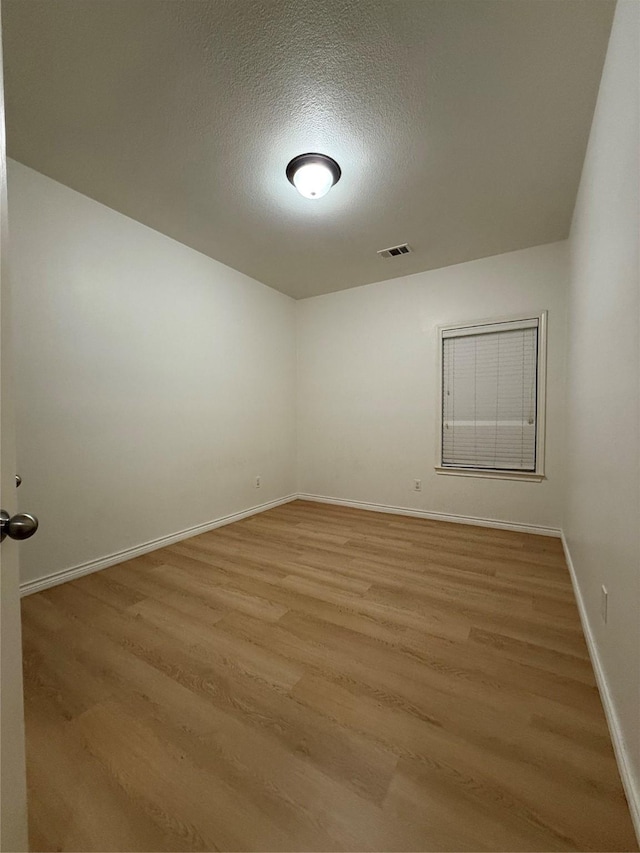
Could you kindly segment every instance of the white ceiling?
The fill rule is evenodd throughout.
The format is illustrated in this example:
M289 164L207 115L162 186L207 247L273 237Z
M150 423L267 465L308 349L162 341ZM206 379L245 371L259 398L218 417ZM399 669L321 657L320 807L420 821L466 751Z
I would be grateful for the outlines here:
M41 172L196 249L295 297L324 293L565 238L569 228L613 12L609 0L175 0L3 0L3 18L9 155ZM316 150L336 158L343 170L341 180L323 200L304 200L287 181L284 168L293 155ZM392 260L379 259L376 250L407 241L414 252Z

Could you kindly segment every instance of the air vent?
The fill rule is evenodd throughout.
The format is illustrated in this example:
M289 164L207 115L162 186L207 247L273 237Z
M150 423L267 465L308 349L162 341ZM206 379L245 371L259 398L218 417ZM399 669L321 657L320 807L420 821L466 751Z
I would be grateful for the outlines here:
M385 258L389 258L396 257L410 253L411 249L407 243L381 250L380 249L377 253L380 257Z

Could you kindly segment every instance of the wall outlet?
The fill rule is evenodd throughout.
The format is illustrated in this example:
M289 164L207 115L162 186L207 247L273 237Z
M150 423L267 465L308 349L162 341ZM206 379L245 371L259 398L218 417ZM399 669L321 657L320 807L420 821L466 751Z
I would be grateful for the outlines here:
M422 490L422 486L421 479L414 479L413 483L415 483L413 487L415 491L420 491Z
M260 488L261 486L261 478L260 476L256 476L255 481L255 488Z
M601 587L601 615L602 619L605 624L607 623L608 611L608 592L605 586L603 584Z

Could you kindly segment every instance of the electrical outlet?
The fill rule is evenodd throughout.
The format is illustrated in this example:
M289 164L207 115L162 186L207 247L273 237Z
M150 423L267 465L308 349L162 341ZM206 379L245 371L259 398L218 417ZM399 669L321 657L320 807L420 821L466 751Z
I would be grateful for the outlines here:
M422 489L421 479L414 479L414 490L417 491L421 491Z
M261 486L261 477L259 476L258 475L255 479L255 488L260 488Z
M601 613L602 619L605 624L607 623L608 611L608 592L605 586L603 584L601 587Z

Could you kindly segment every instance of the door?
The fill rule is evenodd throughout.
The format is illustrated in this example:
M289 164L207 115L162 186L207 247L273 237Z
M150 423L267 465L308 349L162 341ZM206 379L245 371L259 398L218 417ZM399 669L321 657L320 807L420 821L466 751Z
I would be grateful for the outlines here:
M21 637L18 568L18 542L6 536L0 547L0 851L23 851L28 849L27 830ZM1 507L12 517L17 509L16 494L14 432L11 389L10 354L10 299L7 271L7 212L5 123L0 22L0 491Z

